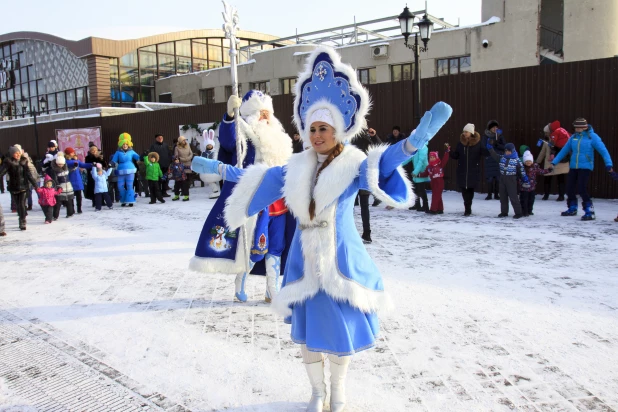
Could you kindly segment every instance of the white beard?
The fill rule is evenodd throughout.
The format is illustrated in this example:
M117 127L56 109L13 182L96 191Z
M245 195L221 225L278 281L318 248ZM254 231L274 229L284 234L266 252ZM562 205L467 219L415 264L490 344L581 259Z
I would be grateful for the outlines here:
M293 152L292 145L292 139L285 132L280 122L272 115L269 123L265 121L259 121L259 115L247 117L241 124L243 125L241 133L247 138L250 139L256 150L255 163L264 163L270 167L277 166L281 166L286 164Z

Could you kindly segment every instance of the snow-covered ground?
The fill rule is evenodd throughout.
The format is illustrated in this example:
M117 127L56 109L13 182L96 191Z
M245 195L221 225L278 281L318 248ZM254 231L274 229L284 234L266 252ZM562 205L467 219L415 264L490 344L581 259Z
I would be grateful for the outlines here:
M472 217L464 219L460 194L446 192L444 216L431 216L417 212L372 208L373 244L367 247L380 269L398 310L382 318L382 337L376 348L357 354L353 359L347 384L350 411L535 411L618 410L618 281L616 201L596 200L597 221L589 222L558 216L565 204L537 199L534 217L518 220L496 218L500 202L476 194ZM202 188L193 189L190 201L151 205L141 198L135 207L94 213L86 200L85 213L69 219L62 217L52 225L43 225L43 215L37 204L30 214L26 233L17 230L17 217L9 211L9 194L0 195L7 222L8 237L0 238L0 327L24 327L68 353L91 356L111 372L111 378L145 396L159 394L194 411L303 411L311 392L297 346L289 340L289 327L271 313L263 298L265 283L262 277L249 278L250 303L233 303L233 278L225 275L203 275L186 269L205 218L213 203ZM0 379L8 374L2 371L2 340L0 335ZM12 388L10 379L3 390L5 398ZM19 395L21 403L29 398Z

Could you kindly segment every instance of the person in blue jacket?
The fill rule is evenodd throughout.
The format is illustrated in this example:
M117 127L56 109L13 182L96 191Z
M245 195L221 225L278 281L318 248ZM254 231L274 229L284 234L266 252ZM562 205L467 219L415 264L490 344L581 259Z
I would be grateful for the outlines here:
M93 167L91 163L84 163L78 160L77 156L74 149L68 146L64 151L65 153L66 163L69 170L69 179L71 182L75 196L77 213L82 214L82 196L84 188L84 183L80 172L80 168L89 170Z
M351 355L374 346L379 329L378 312L389 307L390 303L379 270L368 254L355 227L353 207L358 190L367 190L391 207L408 208L413 201L411 186L401 165L432 138L450 117L452 110L446 103L437 103L423 118L411 136L392 145L369 148L367 155L349 142L366 129L366 117L370 105L368 92L358 81L355 69L342 62L334 49L321 45L308 57L306 70L299 75L295 93L294 122L305 143L312 147L293 155L284 167L258 164L243 170L217 161L195 157L192 166L200 172L219 174L224 180L237 182L224 211L226 221L230 228L236 228L284 195L286 203L296 220L296 228L284 274L283 286L272 302L273 307L291 326L291 339L301 346L301 353L313 392L306 411L322 412L326 401L324 366L325 355L329 359L331 376L330 411L341 412L346 408L345 381Z
M414 166L410 173L414 184L413 188L416 198L414 206L413 206L408 209L422 212L428 212L429 210L428 199L426 190L426 186L430 181L430 177L420 177L419 175L427 169L428 163L428 147L424 146L417 151L408 162L404 162L404 167L410 163Z
M115 173L118 177L117 184L119 189L121 206L127 206L132 207L135 201L134 183L134 179L137 169L133 161L139 160L139 155L132 150L133 145L131 137L128 133L122 133L119 137L118 146L119 148L113 156L110 163L115 169Z
M595 219L595 214L592 202L587 190L587 186L590 175L594 168L594 152L595 150L602 156L606 169L609 173L613 173L613 164L609 152L599 136L594 131L593 127L587 123L586 119L582 118L577 118L573 124L575 132L569 139L565 145L552 162L552 168L555 166L568 155L570 155L570 169L567 178L567 201L568 209L564 212L562 212L562 216L573 216L577 215L578 208L577 201L577 193L581 195L584 214L581 219L586 221Z

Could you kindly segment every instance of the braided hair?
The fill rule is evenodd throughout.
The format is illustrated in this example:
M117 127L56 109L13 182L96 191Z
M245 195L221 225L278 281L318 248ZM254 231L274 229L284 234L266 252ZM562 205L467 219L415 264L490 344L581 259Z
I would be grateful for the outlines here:
M317 171L315 179L314 186L317 185L318 179L322 171L338 156L343 152L344 146L342 143L338 143L328 157ZM309 212L310 220L313 220L315 216L315 201L312 195L309 207Z

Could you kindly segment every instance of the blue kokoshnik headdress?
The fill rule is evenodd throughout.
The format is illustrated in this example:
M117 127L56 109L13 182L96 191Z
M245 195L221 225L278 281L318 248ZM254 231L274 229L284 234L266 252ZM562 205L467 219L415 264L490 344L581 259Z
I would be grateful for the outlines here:
M324 121L334 127L336 140L341 143L347 143L366 128L366 117L371 105L368 92L360 83L357 78L356 71L348 64L342 63L339 55L332 47L320 46L314 50L308 58L306 68L299 76L296 85L296 95L294 105L294 122L304 142L309 142L309 131L312 121Z

